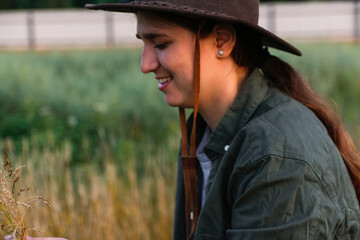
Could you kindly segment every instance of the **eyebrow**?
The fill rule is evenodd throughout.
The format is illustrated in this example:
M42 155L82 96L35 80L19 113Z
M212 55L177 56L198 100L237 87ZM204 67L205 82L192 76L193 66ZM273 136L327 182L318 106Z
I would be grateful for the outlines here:
M166 34L159 34L151 33L147 33L142 36L144 37L142 37L138 34L136 34L136 38L140 39L144 39L151 40L158 37L167 36Z

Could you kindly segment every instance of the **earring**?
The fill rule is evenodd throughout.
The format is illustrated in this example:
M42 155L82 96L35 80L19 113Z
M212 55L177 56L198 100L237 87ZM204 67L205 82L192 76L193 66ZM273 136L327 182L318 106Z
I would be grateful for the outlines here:
M223 56L224 52L223 50L219 50L218 53L220 56Z

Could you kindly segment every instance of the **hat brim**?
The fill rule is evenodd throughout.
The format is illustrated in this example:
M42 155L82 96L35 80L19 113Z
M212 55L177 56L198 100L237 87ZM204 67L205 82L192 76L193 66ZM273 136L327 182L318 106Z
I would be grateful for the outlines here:
M132 1L128 3L119 3L97 4L86 4L85 8L93 10L101 10L119 12L131 13L135 13L140 10L147 11L161 12L165 12L177 14L186 16L194 18L204 18L231 22L236 24L240 24L248 27L254 31L258 34L261 40L263 45L281 50L299 56L303 55L299 50L286 41L265 29L259 26L244 20L240 19L224 14L220 14L216 12L206 11L200 9L192 8L185 6L179 6L169 3L160 3L157 1L152 1L136 2Z

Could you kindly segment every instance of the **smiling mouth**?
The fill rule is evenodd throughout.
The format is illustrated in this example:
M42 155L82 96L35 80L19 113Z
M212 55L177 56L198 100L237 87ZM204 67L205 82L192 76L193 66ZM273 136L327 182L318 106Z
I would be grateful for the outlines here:
M172 80L172 77L167 77L165 78L161 78L157 79L159 83L160 84L164 84Z

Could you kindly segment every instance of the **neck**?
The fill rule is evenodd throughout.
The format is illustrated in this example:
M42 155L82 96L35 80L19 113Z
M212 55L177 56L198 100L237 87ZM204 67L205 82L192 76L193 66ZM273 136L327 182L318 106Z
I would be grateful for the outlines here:
M213 132L239 93L243 84L248 76L248 68L237 68L229 71L215 81L216 86L215 91L211 93L207 93L208 96L212 96L204 100L204 104L199 103L199 112ZM200 96L202 92L202 88L200 89Z

